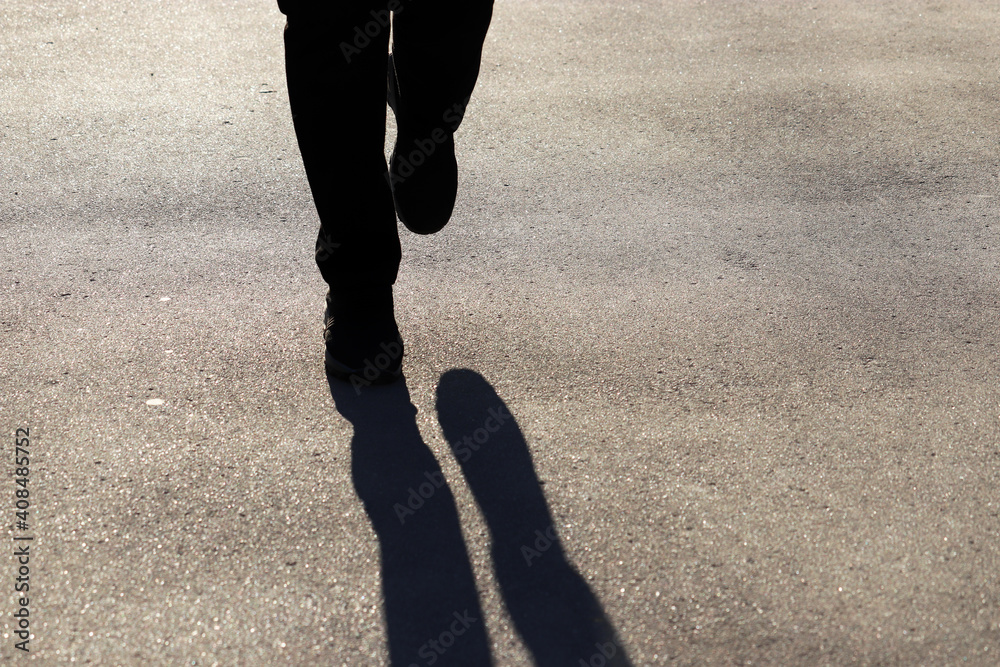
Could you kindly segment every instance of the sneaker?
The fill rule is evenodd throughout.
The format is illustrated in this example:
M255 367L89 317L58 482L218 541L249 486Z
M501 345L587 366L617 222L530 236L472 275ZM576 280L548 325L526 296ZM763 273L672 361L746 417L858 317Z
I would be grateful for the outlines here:
M393 59L391 53L388 62L388 85L387 100L397 120L397 135L389 165L389 180L396 212L399 218L410 231L420 234L432 234L443 228L451 216L457 195L458 173L453 131L445 126L423 131L415 127L400 107L400 97Z
M324 317L325 366L327 373L336 378L349 382L358 390L364 386L390 383L401 377L404 346L393 313L391 286L340 293L328 292Z

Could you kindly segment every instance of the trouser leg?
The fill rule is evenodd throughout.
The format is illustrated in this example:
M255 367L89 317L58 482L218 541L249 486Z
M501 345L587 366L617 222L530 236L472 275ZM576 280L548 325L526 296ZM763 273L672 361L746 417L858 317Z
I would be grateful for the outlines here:
M384 155L386 99L386 75L389 29L385 0L326 1L280 0L278 5L288 18L284 36L288 90L296 136L321 225L316 246L316 262L325 281L334 289L391 284L395 281L400 261L400 247Z
M433 129L457 130L479 73L482 48L492 15L493 0L389 0L389 5L393 10L393 57L399 90L400 113L408 119L417 138L430 135Z

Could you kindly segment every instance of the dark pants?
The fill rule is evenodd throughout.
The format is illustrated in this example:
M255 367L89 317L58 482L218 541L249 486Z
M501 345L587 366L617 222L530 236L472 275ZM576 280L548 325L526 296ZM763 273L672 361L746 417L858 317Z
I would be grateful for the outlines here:
M278 0L279 9L288 17L284 35L288 92L299 146L321 224L315 256L324 280L335 289L393 284L402 258L384 153L390 9L393 35L393 57L403 109L412 133L429 137L437 126L452 131L458 127L478 76L482 47L492 14L492 0Z

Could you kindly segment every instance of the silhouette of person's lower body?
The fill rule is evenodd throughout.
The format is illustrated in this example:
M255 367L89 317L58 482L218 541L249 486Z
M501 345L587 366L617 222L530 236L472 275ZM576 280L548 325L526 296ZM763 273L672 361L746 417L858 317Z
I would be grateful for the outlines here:
M299 146L321 225L316 244L316 262L330 288L324 325L327 370L334 376L360 385L389 382L400 376L403 346L394 317L392 290L402 258L395 217L416 233L434 233L443 227L451 215L458 185L453 136L462 121L479 72L482 47L492 14L492 0L277 0L287 20L284 36L289 99ZM389 165L384 158L386 105L388 99L397 118L397 139ZM392 27L392 56L388 55Z

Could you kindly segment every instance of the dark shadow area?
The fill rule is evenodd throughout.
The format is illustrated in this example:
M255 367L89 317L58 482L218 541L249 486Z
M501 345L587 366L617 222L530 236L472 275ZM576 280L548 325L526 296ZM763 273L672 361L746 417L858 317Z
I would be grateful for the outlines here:
M625 650L592 590L567 560L538 479L525 438L515 420L491 385L479 374L464 368L445 372L438 385L436 406L442 430L484 515L491 534L493 564L505 603L523 640L540 667L631 666Z
M329 387L338 411L353 424L354 433L351 446L353 482L379 540L390 665L397 667L424 665L475 667L492 664L485 624L468 555L461 532L454 498L429 447L422 441L405 381L382 387L366 387L359 392L351 385L331 378Z

